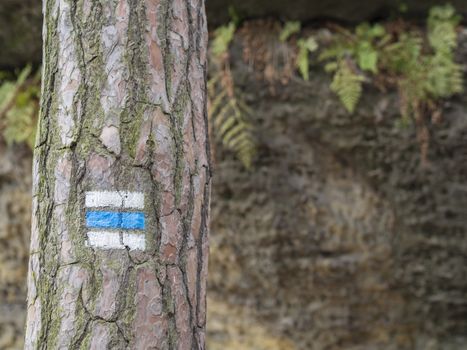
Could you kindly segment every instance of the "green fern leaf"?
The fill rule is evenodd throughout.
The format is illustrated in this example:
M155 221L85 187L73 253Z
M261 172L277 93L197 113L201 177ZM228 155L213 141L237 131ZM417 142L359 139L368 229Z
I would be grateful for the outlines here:
M457 15L454 8L450 5L443 6L436 6L431 9L428 19L428 37L430 44L436 51L451 52L457 45L457 41L456 26L460 23L461 17Z
M299 51L298 50L297 60L296 64L304 80L309 81L309 53L317 50L318 46L317 42L312 36L306 39L302 39L298 40L297 44Z
M214 38L212 44L212 51L213 55L217 58L221 56L227 52L228 48L234 37L235 29L236 31L236 26L234 22L231 22L228 24L220 27L215 30L214 34Z
M353 113L358 102L361 96L362 90L362 85L363 77L362 77L354 72L349 65L345 60L341 60L338 65L338 69L335 73L331 86L332 91L334 91L339 97L342 103L348 112Z
M360 44L357 50L357 60L359 67L363 70L369 71L373 73L377 73L378 53L373 47L370 42L365 41Z
M252 110L235 94L229 97L219 78L214 82L215 76L208 83L210 87L208 90L210 103L209 116L214 134L224 147L234 152L238 158L247 169L251 168L253 158L256 152L256 148L251 131L251 126L247 119Z
M427 88L434 98L443 98L448 97L454 94L463 92L463 73L462 68L459 64L455 63L450 55L439 53L434 55L430 62L430 68L427 73Z
M291 36L299 32L301 28L301 25L299 21L289 21L287 22L286 22L282 30L279 35L279 40L282 42L286 42L289 38Z

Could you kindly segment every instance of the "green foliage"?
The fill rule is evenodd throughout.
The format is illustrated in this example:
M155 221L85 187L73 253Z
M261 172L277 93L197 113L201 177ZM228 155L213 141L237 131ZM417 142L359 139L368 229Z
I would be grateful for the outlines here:
M401 102L401 115L405 120L411 115L418 117L423 105L433 106L435 101L440 98L444 98L463 91L463 84L462 67L454 61L454 50L457 45L456 27L461 20L451 5L433 7L430 12L427 23L428 29L427 40L416 31L401 29L388 34L383 26L364 23L356 27L354 32L339 27L337 37L320 55L320 60L327 61L326 70L334 73L333 81L331 87L336 93L347 110L352 113L361 95L361 84L370 75L378 75L388 78L387 81L395 81L398 88Z
M438 53L430 59L430 68L427 73L426 89L429 94L435 98L443 98L451 96L451 95L463 92L463 72L461 66L453 61L452 56L448 56Z
M301 39L297 40L298 52L296 64L299 71L304 79L304 80L309 80L309 53L318 50L318 44L313 37L309 37L306 39Z
M212 53L215 58L219 58L228 51L229 46L233 39L236 28L236 25L233 21L228 24L220 27L215 30L214 34L214 38L212 42Z
M401 113L403 118L407 118L411 115L416 116L420 114L419 110L423 104L432 105L437 99L449 97L463 91L463 76L462 67L454 61L454 50L457 45L457 37L455 28L460 20L451 6L432 7L428 20L428 47L424 46L424 40L419 34L412 32L402 34L399 40L384 47L385 65L388 72L398 77L399 92L401 99Z
M40 91L39 84L40 78L39 73L31 77L31 67L27 66L20 73L16 79L8 79L8 74L3 74L3 78L0 82L0 123L4 139L9 144L26 142L32 148L34 147L36 123L38 110L38 104Z
M208 112L212 131L216 137L226 149L232 150L247 169L251 168L254 155L256 151L255 145L252 134L251 126L247 119L251 111L242 100L236 92L229 64L228 49L235 33L236 25L232 22L229 24L219 28L215 31L212 46L213 59L212 64L217 68L217 72L208 82L208 91L209 105Z
M454 8L450 5L440 6L433 7L430 11L427 23L428 25L428 38L431 46L438 52L450 52L457 47L457 36L455 28L461 22L461 17L457 15Z
M279 35L279 40L282 42L286 42L292 35L297 33L300 32L301 28L301 23L298 21L289 21L285 23L283 28Z
M228 149L233 151L237 157L247 169L251 168L253 158L256 152L255 143L252 134L252 129L251 125L248 121L248 117L252 112L250 108L234 93L224 86L225 80L222 75L225 72L221 72L209 80L208 85L208 90L210 102L209 107L209 116L211 123L213 132L218 140L220 140L223 146Z
M236 7L230 6L229 5L228 12L232 23L234 23L235 27L238 27L240 24L242 20L241 16L240 15L235 8Z
M334 72L333 82L331 88L339 97L343 105L349 112L353 113L361 95L365 72L376 74L378 71L378 66L380 54L379 48L389 39L384 28L380 24L371 25L366 22L357 26L354 33L338 26L339 32L336 39L330 46L323 50L319 57L320 61L328 61L325 67L327 71Z
M307 38L301 38L297 40L297 44L298 52L295 64L304 80L309 80L309 53L317 50L318 44L316 40L311 36ZM284 43L293 35L300 32L301 28L300 22L296 21L287 21L284 25L282 30L279 35L279 40Z
M456 13L452 6L448 5L443 7L435 7L431 9L428 21L428 39L435 53L430 58L428 63L427 86L427 92L436 98L441 97L448 97L454 94L463 92L463 78L462 67L454 61L454 50L457 46L457 40L456 27L460 22L461 18Z
M336 25L331 27L335 32L328 41L320 44L324 47L319 56L319 60L325 62L325 70L333 74L331 88L336 94L347 111L353 113L362 95L363 83L376 82L378 87L396 86L399 94L401 118L398 125L408 125L412 119L417 121L417 136L421 143L422 153L426 151L428 136L427 128L423 121L424 114L431 114L432 120L437 119L441 112L437 106L437 100L463 92L463 69L454 59L454 51L457 46L457 36L456 27L460 22L460 18L451 5L433 7L428 15L426 35L402 21L394 22L387 25L362 23L353 30L349 30ZM209 92L211 103L210 114L215 133L226 147L234 150L247 167L251 164L255 146L251 133L251 127L247 121L250 112L235 89L228 61L228 49L238 24L238 20L216 30L212 44L213 61L219 66L217 77L211 79ZM318 49L318 42L312 36L295 39L297 51L295 64L303 80L309 80L309 65L310 53ZM301 31L301 24L295 21L285 23L279 35L280 42L285 43L294 35Z
M363 77L355 72L348 61L342 58L335 67L335 73L331 84L331 88L339 97L345 108L351 113L353 113L360 97L362 92L362 83ZM328 67L328 69L332 69L332 67Z

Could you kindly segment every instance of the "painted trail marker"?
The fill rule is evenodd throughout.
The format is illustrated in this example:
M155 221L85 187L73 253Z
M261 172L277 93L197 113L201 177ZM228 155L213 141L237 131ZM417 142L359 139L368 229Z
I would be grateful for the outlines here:
M103 191L94 191L90 192L86 192L85 198L86 214L85 221L88 231L86 245L102 249L124 249L127 247L131 250L145 250L145 213L137 210L144 209L144 194L139 192Z

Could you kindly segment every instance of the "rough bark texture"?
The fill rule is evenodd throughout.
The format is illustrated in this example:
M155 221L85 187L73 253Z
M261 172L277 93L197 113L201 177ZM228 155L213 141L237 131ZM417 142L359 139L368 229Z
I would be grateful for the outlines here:
M434 5L447 3L442 0L408 0L404 1L384 0L375 0L364 2L357 0L334 0L330 1L308 0L296 0L292 3L281 0L210 0L207 4L207 16L210 26L217 26L229 20L229 7L234 8L243 18L273 17L285 20L298 20L306 22L327 18L350 23L389 17L396 13L401 3L406 4L408 10L407 15L424 19L429 8ZM0 53L0 67L14 67L23 66L27 63L40 63L41 42L40 37L41 18L40 11L40 1L34 0L1 0L0 5L0 43L2 43L2 49ZM467 3L463 0L449 0L465 18L467 14Z
M207 128L205 82L207 33L203 0L125 0L96 2L91 0L46 0L44 4L44 58L41 114L33 166L33 216L28 286L26 349L204 349L205 317L205 291L207 271L209 194L210 173ZM138 191L144 194L145 250L116 249L104 250L89 246L86 238L85 215L85 191Z

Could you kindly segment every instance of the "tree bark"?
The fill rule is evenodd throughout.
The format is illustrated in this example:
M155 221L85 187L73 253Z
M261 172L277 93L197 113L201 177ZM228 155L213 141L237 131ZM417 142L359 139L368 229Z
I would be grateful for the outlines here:
M207 140L206 91L205 87L207 32L203 0L109 0L97 2L90 0L45 0L44 5L44 55L41 112L33 166L33 216L28 285L28 304L25 349L204 349L206 287L210 185L209 147Z

